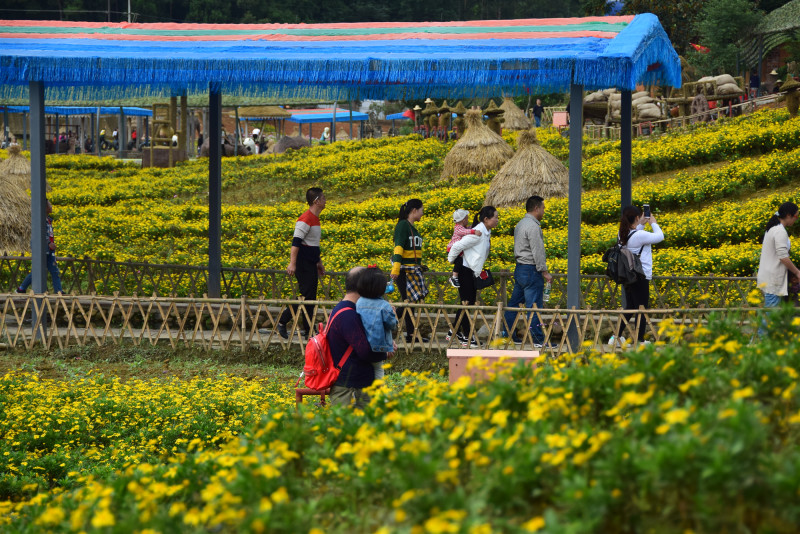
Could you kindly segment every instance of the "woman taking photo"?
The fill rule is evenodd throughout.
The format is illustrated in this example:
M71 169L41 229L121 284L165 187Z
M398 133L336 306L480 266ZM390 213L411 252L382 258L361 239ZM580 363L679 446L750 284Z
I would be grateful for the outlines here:
M798 218L798 206L790 202L781 205L778 210L767 223L762 243L762 248L757 278L758 285L764 293L765 307L777 307L781 298L788 295L787 272L800 277L800 271L793 263L789 257L791 243L786 228L794 224ZM763 325L759 330L759 335L763 335L764 331Z
M423 205L421 199L412 199L401 205L399 213L399 219L394 231L394 248L392 258L392 264L391 277L397 287L403 301L419 302L429 293L424 280L421 262L422 252L422 239L414 224L420 221L423 214ZM415 329L410 310L405 314L406 342L411 343L414 338ZM427 343L429 339L420 336L417 340L422 343Z
M631 284L624 286L625 302L625 309L637 310L641 307L649 308L649 293L653 262L651 246L664 240L664 236L653 215L648 218L644 217L641 210L634 205L623 208L618 237L620 243L634 254L639 256L645 276ZM647 321L643 314L638 321L638 330L633 322L634 313L624 315L625 320L619 324L617 334L610 337L608 344L612 346L617 343L621 346L627 340L622 336L626 324L631 324L639 343L643 343L646 331ZM649 222L652 231L646 231L643 226Z
M484 206L474 217L472 228L480 231L480 235L470 235L464 237L453 245L448 255L448 262L453 263L463 251L463 264L456 267L460 284L458 289L461 302L470 305L475 305L477 297L476 277L480 275L490 251L491 230L497 226L499 219L497 210L492 206ZM468 314L463 309L459 312L456 322L461 321L460 330L456 335L462 345L472 348L480 347L474 336L470 338L471 323ZM453 333L449 332L447 337L448 341Z

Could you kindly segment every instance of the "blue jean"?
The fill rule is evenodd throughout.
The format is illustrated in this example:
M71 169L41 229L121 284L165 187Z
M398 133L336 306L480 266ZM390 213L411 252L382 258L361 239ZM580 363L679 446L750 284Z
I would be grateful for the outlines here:
M514 286L512 294L507 305L509 307L519 307L524 302L527 308L532 308L535 303L541 309L543 306L543 299L544 279L541 273L537 270L535 265L517 264L514 273ZM538 318L534 317L531 323L530 330L534 342L541 342L544 337ZM508 329L511 329L516 319L516 312L508 311L505 314L505 320Z
M777 307L781 304L782 297L773 294L765 293L764 296L765 301L764 305L766 308ZM758 336L763 337L766 332L766 316L762 318L761 323L758 329Z
M62 292L62 287L60 277L60 273L57 266L54 254L47 253L46 256L46 262L47 268L50 273L52 280L54 292L58 293ZM19 289L26 291L32 282L32 273L29 273L23 281Z
M535 125L537 128L541 126L541 117L539 116L534 115Z

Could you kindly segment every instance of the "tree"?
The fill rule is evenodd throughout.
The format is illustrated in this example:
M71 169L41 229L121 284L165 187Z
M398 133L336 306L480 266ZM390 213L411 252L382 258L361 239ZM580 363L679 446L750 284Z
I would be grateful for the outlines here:
M697 62L704 74L735 73L740 40L747 36L748 32L758 24L763 16L750 0L709 0L702 10L696 26L696 30L699 36L700 44L710 49L709 53L700 55Z
M658 16L662 26L679 54L685 54L696 35L695 30L695 24L707 0L626 0L624 11L627 14L652 13Z

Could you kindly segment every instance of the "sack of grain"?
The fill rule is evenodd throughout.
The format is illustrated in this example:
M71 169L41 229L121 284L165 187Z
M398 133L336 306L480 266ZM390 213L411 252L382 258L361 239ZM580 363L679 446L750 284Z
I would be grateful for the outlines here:
M736 84L735 80L731 75L727 74L724 74L717 76L714 78L718 86L728 84Z
M714 77L711 76L707 76L702 78L696 83L706 83L714 81Z
M643 96L632 100L632 104L635 108L642 105L651 103L655 101L652 97L647 96Z
M658 105L654 103L647 103L638 107L637 109L640 116L644 113L651 112L658 114L660 114L660 109Z
M635 99L643 97L648 97L650 96L648 91L640 91L638 92L637 92L632 95L632 99Z
M723 95L734 95L743 94L743 92L736 83L726 83L717 87L717 93Z

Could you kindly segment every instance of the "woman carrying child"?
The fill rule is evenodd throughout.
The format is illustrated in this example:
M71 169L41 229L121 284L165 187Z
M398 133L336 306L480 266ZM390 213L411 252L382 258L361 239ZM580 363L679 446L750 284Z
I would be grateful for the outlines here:
M356 310L361 319L368 341L373 352L388 353L388 357L392 357L395 349L393 338L393 333L397 331L398 319L391 304L383 298L387 285L387 277L377 266L371 265L359 275L357 286L360 297L356 303ZM383 361L373 362L376 380L384 377Z
M445 250L449 253L453 245L467 235L481 235L481 231L469 227L469 212L464 209L458 209L453 213L454 227L453 234ZM463 265L463 253L454 261L453 271L449 280L450 284L455 288L459 287L458 271Z

